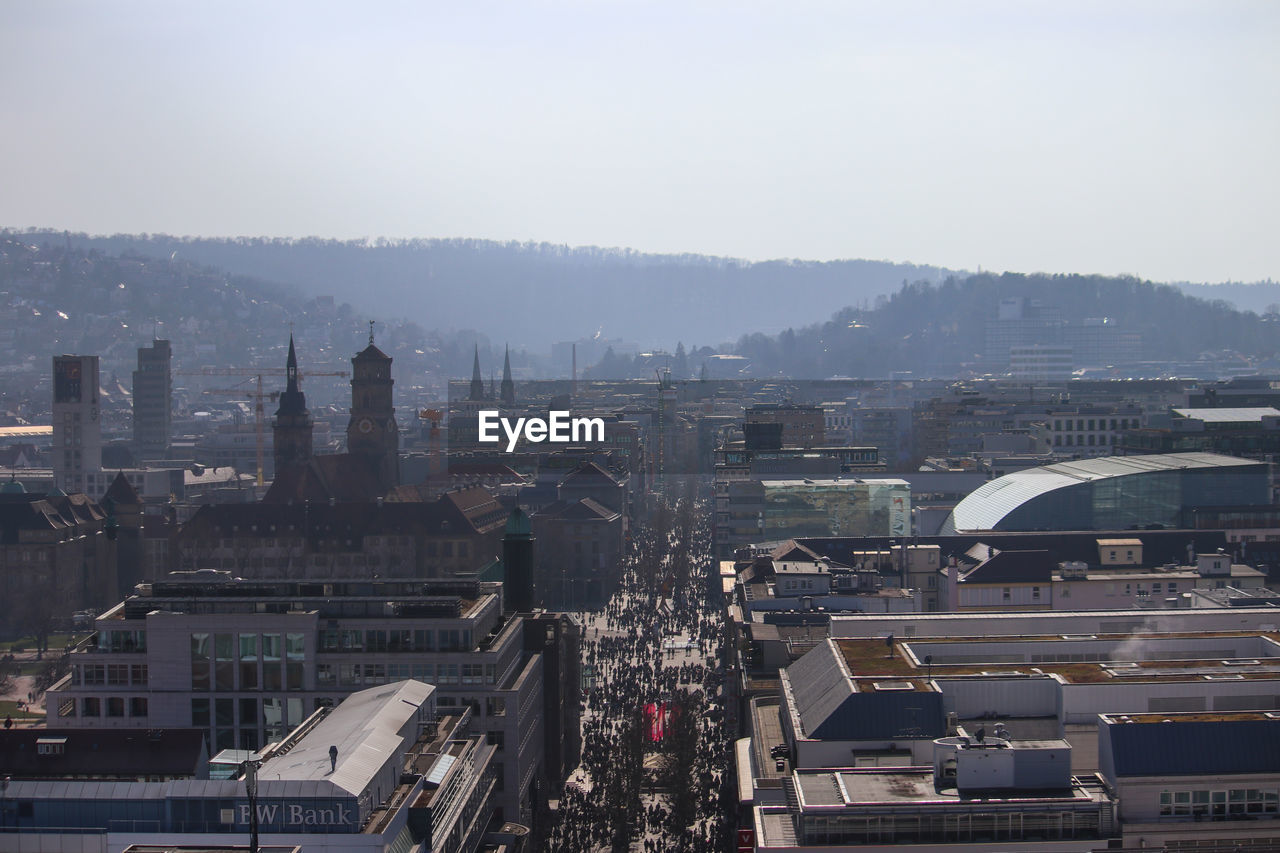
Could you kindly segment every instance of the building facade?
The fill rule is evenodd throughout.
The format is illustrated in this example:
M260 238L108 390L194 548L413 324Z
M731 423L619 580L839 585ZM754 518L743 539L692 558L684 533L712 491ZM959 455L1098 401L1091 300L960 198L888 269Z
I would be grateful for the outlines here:
M137 366L132 375L133 399L133 439L135 451L141 459L162 459L166 454L170 443L172 400L171 346L169 340L154 340L150 346L137 348Z
M99 379L99 356L60 355L53 358L53 441L51 459L56 486L67 493L78 492L95 495L88 476L102 471L102 438L100 418Z
M497 802L504 819L530 824L535 783L543 777L542 656L524 653L522 619L503 616L501 584L449 581L256 582L232 579L226 571L175 573L148 586L96 619L94 639L73 651L71 673L48 691L50 719L65 727L198 728L206 731L214 753L223 749L256 750L285 736L317 709L333 705L357 690L411 678L435 685L441 711L469 709L478 730L496 747L502 790Z

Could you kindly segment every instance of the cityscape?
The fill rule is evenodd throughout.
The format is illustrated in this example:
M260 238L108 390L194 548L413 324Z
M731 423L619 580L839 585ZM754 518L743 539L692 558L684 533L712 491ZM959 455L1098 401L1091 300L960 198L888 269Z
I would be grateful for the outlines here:
M1103 853L1280 853L1280 319L1273 141L1280 13L1262 4L1016 4L672 4L350 5L334 0L220 7L22 2L5 28L11 190L0 201L0 853Z

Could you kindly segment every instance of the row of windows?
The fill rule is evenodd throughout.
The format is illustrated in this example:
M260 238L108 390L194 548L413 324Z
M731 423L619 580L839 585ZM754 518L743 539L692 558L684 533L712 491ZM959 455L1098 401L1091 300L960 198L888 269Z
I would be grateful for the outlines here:
M467 685L496 684L496 666L492 664L466 663L413 663L351 663L332 664L320 663L316 668L317 689L324 689L335 684L345 687L356 687L391 683L410 678L433 684L448 685L462 684Z
M192 726L212 730L211 742L216 750L237 748L237 731L239 735L238 749L257 749L261 744L278 740L303 721L304 713L304 700L300 698L242 698L238 700L227 698L192 698L191 703ZM334 704L331 698L316 698L314 702L314 709ZM260 724L264 737L258 736Z
M80 702L80 717L97 718L102 717L105 708L105 716L109 718L121 718L126 717L126 707L130 718L145 718L148 714L148 698L144 696L128 697L113 696L109 697L98 697L81 697Z
M1104 430L1117 431L1115 430L1137 429L1140 424L1138 418L1111 418L1108 425L1108 419L1096 419L1058 420L1054 421L1054 432L1070 431L1074 430L1078 432Z
M367 548L388 547L406 548L413 545L414 537L406 536L367 536L358 541L354 539L318 539L315 543L316 547L353 547L360 545ZM303 548L305 539L298 537L266 537L254 542L225 537L220 540L220 547L224 550L251 550L277 548ZM425 542L425 551L428 556L465 557L470 556L470 544L467 540L456 541L452 540L440 541L429 537Z
M1080 436L1078 442L1073 444L1073 437L1070 433L1065 436L1065 441L1063 435L1059 434L1054 436L1054 446L1107 446L1112 444L1111 436L1104 434L1096 436L1090 433L1086 444L1085 436Z
M100 633L98 640L98 646L101 651L116 653L125 652L143 652L147 651L146 630L116 630Z
M1237 788L1222 790L1201 789L1161 792L1159 799L1161 817L1200 817L1223 818L1230 816L1252 814L1280 814L1280 793L1275 789L1251 789Z
M238 634L198 632L190 635L191 651L191 688L198 691L269 690L304 690L305 635L301 633Z
M359 651L380 652L466 651L472 649L472 632L468 629L442 629L437 631L426 629L416 629L371 630L326 628L320 632L318 643L320 652L355 652Z
M146 664L85 664L78 666L74 683L78 685L91 686L109 685L114 686L145 686L148 682L148 668Z

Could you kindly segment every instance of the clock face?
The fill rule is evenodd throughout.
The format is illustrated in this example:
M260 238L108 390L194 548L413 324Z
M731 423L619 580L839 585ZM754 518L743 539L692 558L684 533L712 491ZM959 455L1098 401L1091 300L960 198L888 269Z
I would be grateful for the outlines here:
M357 429L363 434L368 434L372 432L374 426L373 422L370 418L367 417L361 418L357 424Z

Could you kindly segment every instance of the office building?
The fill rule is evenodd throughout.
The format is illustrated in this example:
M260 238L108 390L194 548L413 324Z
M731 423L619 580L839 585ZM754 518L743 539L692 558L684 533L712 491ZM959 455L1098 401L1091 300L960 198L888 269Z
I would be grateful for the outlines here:
M256 752L222 753L190 773L190 758L205 747L201 733L148 731L114 737L77 731L36 739L37 755L5 779L0 808L0 843L5 849L65 853L123 850L239 850L255 825L263 848L341 853L390 853L412 849L459 853L478 849L494 813L498 775L494 763L497 747L472 729L470 713L437 708L435 687L412 679L355 691L337 706L318 708L288 735ZM115 754L131 739L135 754L122 760L141 769L140 778L124 779L81 750L91 750L99 739ZM257 762L251 781L244 761ZM166 743L174 750L172 758L159 754ZM12 737L0 732L0 745ZM52 766L69 768L62 776Z
M53 442L50 453L56 486L68 494L78 492L97 497L105 491L106 483L97 483L94 478L101 479L103 446L99 405L99 356L62 355L53 357Z
M255 750L286 735L316 709L334 705L358 689L414 678L436 685L441 711L469 710L477 729L496 747L502 790L496 801L504 819L530 825L535 783L543 778L543 678L541 654L525 653L522 618L504 616L500 584L471 581L375 580L249 581L233 578L228 571L175 572L162 581L140 585L137 593L96 618L94 637L71 653L71 673L49 689L50 722L63 727L196 728L206 730L212 750Z
M137 367L132 373L133 403L133 441L135 453L141 460L162 460L167 453L170 441L172 400L171 346L169 340L154 340L150 346L137 348Z

